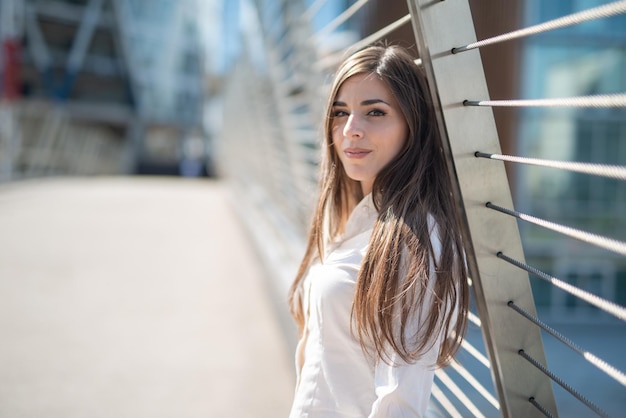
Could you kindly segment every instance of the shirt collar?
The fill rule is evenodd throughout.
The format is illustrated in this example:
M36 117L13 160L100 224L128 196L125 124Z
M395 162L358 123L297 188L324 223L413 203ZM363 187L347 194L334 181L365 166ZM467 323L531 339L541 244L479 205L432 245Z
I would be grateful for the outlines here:
M372 229L378 215L373 202L372 194L370 193L363 198L356 206L351 213L345 227L344 233L340 239L342 241L349 239L361 233Z

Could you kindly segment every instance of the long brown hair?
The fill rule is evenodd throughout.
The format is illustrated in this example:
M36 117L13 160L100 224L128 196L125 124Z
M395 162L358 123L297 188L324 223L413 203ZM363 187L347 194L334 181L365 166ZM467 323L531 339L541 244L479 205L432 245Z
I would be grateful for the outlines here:
M415 362L442 337L442 342L437 359L437 366L447 365L459 348L466 329L469 294L458 215L451 194L451 182L440 143L433 107L430 101L424 76L407 51L397 46L370 46L350 56L340 67L335 75L326 109L324 153L321 166L321 187L319 199L310 230L306 251L289 293L291 311L302 332L304 321L302 302L302 283L312 261L323 258L324 247L329 240L341 234L351 211L363 197L359 183L347 176L332 144L333 104L341 86L349 77L359 74L372 74L384 81L398 102L408 126L408 138L404 147L394 159L379 172L373 184L372 197L378 214L367 251L358 274L352 310L353 327L365 351L376 355L384 361L390 360L394 351L405 362ZM439 237L441 249L436 253L430 240L433 233ZM418 330L410 328L410 322L418 315L422 324ZM429 277L433 265L436 277Z

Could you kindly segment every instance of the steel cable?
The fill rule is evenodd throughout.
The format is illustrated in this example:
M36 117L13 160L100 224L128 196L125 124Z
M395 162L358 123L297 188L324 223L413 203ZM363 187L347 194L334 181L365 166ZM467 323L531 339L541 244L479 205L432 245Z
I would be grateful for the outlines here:
M549 31L578 24L588 21L626 13L626 1L622 0L562 17L546 22L490 38L452 49L451 53L458 53L494 44Z
M448 375L441 369L435 370L435 375L451 392L473 415L476 418L485 418L482 413L476 406Z
M562 98L529 99L511 100L467 100L463 101L463 106L496 107L565 107L588 108L621 108L626 107L626 93L618 93L614 94L597 95Z
M302 16L302 18L305 22L309 22L321 9L328 1L329 0L317 0L307 9L306 9Z
M438 386L437 384L433 384L431 394L432 392L432 396L449 415L453 418L462 417L462 414L457 410L453 404Z
M561 169L575 172L600 176L621 180L626 180L626 166L588 163L564 161L551 160L531 158L487 153L478 151L474 154L477 157L517 163L544 167Z
M318 69L325 69L338 64L351 52L357 51L381 39L390 33L411 21L411 16L408 14L393 22L347 48L332 54L320 60L315 64ZM421 59L418 64L416 59L416 65L421 65Z
M490 202L486 202L486 207L545 228L562 234L597 246L617 253L622 255L626 255L626 242L621 241L569 227L552 222L516 211L501 207Z
M498 401L466 368L455 362L451 362L451 367L463 378L488 402L492 405L495 409L500 410L500 405Z
M605 418L610 418L610 416L600 408L581 394L539 362L528 354L523 349L519 349L518 354L534 366L567 391L577 399L583 403L597 414Z
M596 367L626 387L626 375L621 371L595 355L594 354L584 350L566 337L514 303L513 301L509 301L508 306L542 329L547 332L581 356Z
M533 397L529 397L529 402L534 406L547 417L550 418L554 418L554 415L549 411L542 405L536 401L537 400Z
M341 25L350 18L369 2L369 0L359 0L352 5L314 35L317 40L318 40L329 34L333 32Z
M490 363L486 356L483 354L466 340L464 339L461 344L461 347L464 349L478 361L484 366L489 369L490 367Z
M581 289L526 264L507 256L500 251L496 256L530 273L564 291L610 314L623 321L626 321L626 308L604 299L596 295Z

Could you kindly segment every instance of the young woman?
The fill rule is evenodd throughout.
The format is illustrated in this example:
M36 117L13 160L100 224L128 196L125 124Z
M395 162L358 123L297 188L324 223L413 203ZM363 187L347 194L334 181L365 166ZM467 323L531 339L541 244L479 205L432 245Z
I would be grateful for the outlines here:
M339 68L333 83L327 107L320 196L312 224L306 252L290 292L291 311L301 331L296 357L298 377L291 417L327 418L352 417L422 417L428 405L435 367L447 365L458 349L466 329L469 294L459 223L451 193L451 183L442 152L424 77L410 55L400 47L367 47L349 57Z

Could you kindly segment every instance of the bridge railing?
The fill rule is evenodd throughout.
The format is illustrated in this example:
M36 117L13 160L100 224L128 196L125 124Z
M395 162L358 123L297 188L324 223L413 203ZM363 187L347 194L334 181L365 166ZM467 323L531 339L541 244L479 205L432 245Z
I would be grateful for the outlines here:
M602 283L617 283L615 271L626 269L626 242L619 235L624 217L613 219L614 226L594 229L593 221L584 228L514 207L504 163L541 167L543 176L556 179L568 172L613 179L616 196L624 196L626 161L616 163L594 160L545 159L540 155L504 155L501 148L491 107L612 109L624 115L626 93L618 90L600 95L554 98L491 100L479 50L492 45L590 21L596 21L626 14L626 1L617 1L480 41L476 39L470 7L466 0L407 0L407 12L388 25L361 38L348 29L368 0L358 0L320 28L312 23L327 1L319 0L310 3L257 1L260 32L247 44L248 53L236 66L225 95L223 138L220 142L222 172L232 179L244 209L242 216L251 228L283 291L287 288L299 258L315 192L322 105L332 70L347 53L382 39L402 26L412 25L418 52L417 61L424 68L438 113L443 148L456 183L455 196L463 220L473 298L470 330L457 361L448 369L437 371L433 395L433 407L446 416L558 416L561 406L579 402L581 415L612 416L621 406L599 404L589 394L595 382L567 382L562 372L549 366L543 340L557 341L559 353L569 350L578 356L574 368L590 362L609 381L606 387L624 399L626 394L626 375L597 352L592 352L553 327L535 306L532 287L555 294L563 293L570 303L588 305L610 317L623 334L626 310L619 302L619 291L599 292L583 280L571 279L590 265L612 265ZM549 245L559 245L559 259L546 270L527 262L525 253L536 254L533 239L521 241L519 230L527 231L526 223L550 232ZM626 144L626 123L618 118L618 141ZM518 206L533 209L530 193ZM565 278L554 275L558 271L569 273ZM556 210L568 212L567 205ZM518 177L528 173L520 169ZM588 257L581 261L581 251Z
M0 103L0 183L24 179L52 176L97 175L106 175L117 174L124 171L124 153L126 149L122 139L111 128L70 118L68 109L56 104L33 100L24 100L14 103Z

